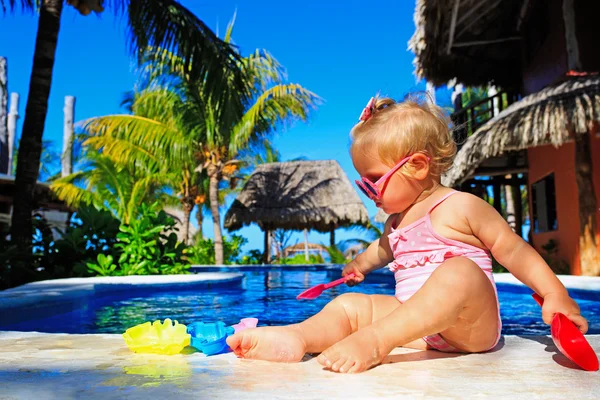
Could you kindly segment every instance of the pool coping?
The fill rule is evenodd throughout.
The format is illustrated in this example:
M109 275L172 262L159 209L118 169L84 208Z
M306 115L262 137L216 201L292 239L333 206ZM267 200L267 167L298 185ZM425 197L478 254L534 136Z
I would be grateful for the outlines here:
M17 320L11 319L10 323L21 322L34 318L43 310L52 309L60 312L54 312L53 314L64 312L63 307L91 296L98 298L126 293L177 289L182 290L191 290L209 288L230 287L241 287L245 274L230 272L225 273L217 272L206 272L200 274L128 276L77 278L70 278L32 282L24 285L9 289L0 292L0 316L4 315L3 311L14 311L17 307L21 311ZM0 319L0 325L4 324Z

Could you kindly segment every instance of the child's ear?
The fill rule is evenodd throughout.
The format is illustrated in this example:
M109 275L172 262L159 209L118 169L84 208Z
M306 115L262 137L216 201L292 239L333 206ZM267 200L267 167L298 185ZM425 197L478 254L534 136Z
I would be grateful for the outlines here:
M411 158L410 162L411 162L414 172L414 178L418 180L423 180L429 176L430 168L430 159L425 155L421 153L415 153Z

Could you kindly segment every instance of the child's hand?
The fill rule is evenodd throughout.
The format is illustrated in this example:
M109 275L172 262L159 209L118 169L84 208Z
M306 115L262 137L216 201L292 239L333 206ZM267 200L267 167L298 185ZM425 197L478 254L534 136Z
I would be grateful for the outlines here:
M351 287L358 284L364 280L364 274L360 268L358 263L354 260L353 260L345 266L342 271L342 277L354 272L355 276L353 278L349 278L346 282L347 285Z
M576 325L584 335L588 329L588 323L586 319L580 315L580 309L576 302L566 293L549 293L544 297L544 301L542 309L542 318L546 324L550 325L555 314L559 312L563 314Z

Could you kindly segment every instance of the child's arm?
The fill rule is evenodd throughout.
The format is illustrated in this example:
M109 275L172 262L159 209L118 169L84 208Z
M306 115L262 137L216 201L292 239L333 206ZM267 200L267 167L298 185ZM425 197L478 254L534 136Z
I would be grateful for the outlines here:
M556 312L561 312L577 325L584 334L587 330L588 326L586 319L581 316L579 307L568 294L566 289L536 250L511 230L510 226L495 209L486 202L473 195L464 196L464 210L469 225L473 233L491 252L496 260L505 267L518 279L544 298L542 316L545 323L550 324Z
M357 257L345 266L342 272L342 277L354 271L355 277L350 279L346 282L350 287L363 281L365 275L386 265L393 260L393 253L389 245L388 235L394 216L390 216L386 222L384 227L384 231L381 237L370 244L366 250L358 255Z

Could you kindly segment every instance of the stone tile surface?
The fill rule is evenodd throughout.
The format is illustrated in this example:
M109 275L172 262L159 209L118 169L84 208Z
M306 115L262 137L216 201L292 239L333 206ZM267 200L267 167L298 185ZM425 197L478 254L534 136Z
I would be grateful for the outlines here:
M314 358L306 357L305 361L293 364L283 364L238 359L231 353L208 357L189 351L173 356L138 354L130 352L119 335L78 335L11 332L0 332L0 399L152 399L156 398L237 399L320 399L327 398L360 399L390 398L397 399L478 399L600 399L600 372L584 372L558 353L549 337L505 337L495 351L483 354L452 355L431 351L396 349L382 365L358 375L341 375L322 369ZM597 353L600 349L600 335L587 337Z

